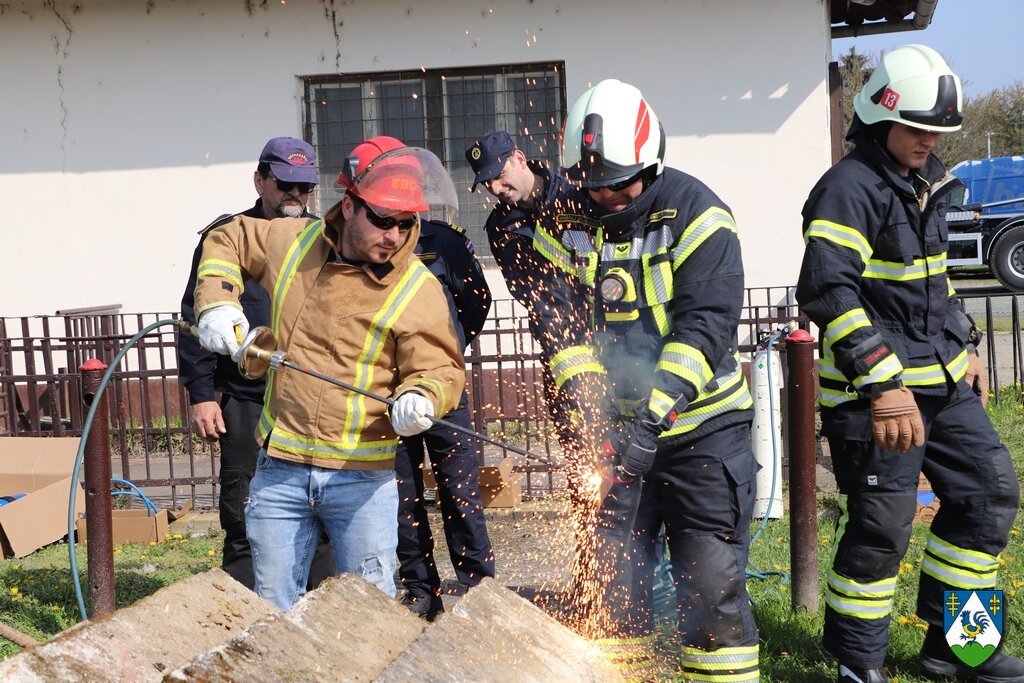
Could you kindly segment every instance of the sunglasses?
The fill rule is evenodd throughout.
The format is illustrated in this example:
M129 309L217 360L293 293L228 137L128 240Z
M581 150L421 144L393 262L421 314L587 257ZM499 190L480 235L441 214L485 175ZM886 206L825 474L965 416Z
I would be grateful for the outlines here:
M417 224L419 220L418 216L414 216L404 219L399 220L392 217L383 217L374 212L362 199L351 193L350 195L354 203L361 206L368 221L376 227L382 230L388 230L392 227L397 226L398 232L403 233L408 232Z
M299 192L303 194L308 194L316 187L316 183L300 182L289 182L278 179L271 173L268 173L268 178L274 180L279 191L283 193L290 193L294 188L298 188Z
M618 192L632 185L641 178L642 172L635 175L615 183L606 185L596 186L590 189L596 191L606 189L613 192Z

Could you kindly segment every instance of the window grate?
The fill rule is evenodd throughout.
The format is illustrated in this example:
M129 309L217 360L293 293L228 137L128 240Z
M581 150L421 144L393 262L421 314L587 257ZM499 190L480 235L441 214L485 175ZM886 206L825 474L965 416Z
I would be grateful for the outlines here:
M317 150L321 184L310 208L321 215L342 196L334 185L348 152L362 140L378 135L391 135L411 146L427 147L439 157L451 175L460 201L459 223L466 227L482 262L493 264L483 226L495 200L481 187L475 194L469 191L474 175L465 157L465 150L488 132L503 129L511 132L528 159L541 160L552 166L558 166L558 141L566 108L563 61L452 69L422 70L307 77L304 81L305 136Z

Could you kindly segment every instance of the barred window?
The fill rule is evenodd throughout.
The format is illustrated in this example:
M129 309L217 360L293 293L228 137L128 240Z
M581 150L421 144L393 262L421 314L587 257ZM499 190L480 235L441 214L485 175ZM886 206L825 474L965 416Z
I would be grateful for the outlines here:
M465 68L317 76L304 79L304 134L316 149L321 182L313 209L322 214L341 198L335 184L347 153L362 140L378 135L394 136L409 145L428 148L441 159L453 179L460 201L458 222L467 228L482 262L492 262L483 226L495 200L481 186L475 194L469 191L474 175L464 155L467 148L491 130L508 130L529 159L537 159L558 167L558 141L565 109L564 62L552 62Z

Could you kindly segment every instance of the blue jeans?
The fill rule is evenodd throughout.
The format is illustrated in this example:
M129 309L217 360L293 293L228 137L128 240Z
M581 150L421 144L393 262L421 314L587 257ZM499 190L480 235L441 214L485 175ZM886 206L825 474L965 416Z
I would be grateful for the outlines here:
M308 574L323 526L333 546L339 572L358 574L390 596L397 594L394 579L396 567L398 492L393 470L336 470L310 466L268 456L261 448L245 511L247 535L252 549L255 573L255 592L282 610L288 610L305 593Z

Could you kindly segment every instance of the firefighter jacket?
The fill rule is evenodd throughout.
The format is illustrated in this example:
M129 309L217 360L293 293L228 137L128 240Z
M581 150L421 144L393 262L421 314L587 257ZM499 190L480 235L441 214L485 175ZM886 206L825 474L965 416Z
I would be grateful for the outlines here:
M744 288L741 254L734 220L727 206L698 179L668 168L625 210L608 214L592 202L586 215L559 215L557 233L537 230L538 248L574 281L591 303L592 346L562 348L551 360L552 373L559 384L592 362L600 362L607 371L621 416L634 416L660 429L659 443L672 445L697 438L725 426L751 421L752 399L740 364L737 335Z
M241 217L210 232L204 244L195 298L197 316L210 307L224 303L237 306L245 277L252 277L269 291L271 298L271 330L289 361L383 397L394 398L412 389L433 401L435 415L442 416L457 406L465 383L464 363L441 284L414 254L420 227L413 227L405 244L384 264L355 264L342 260L334 248L343 226L339 202L324 220L282 218L271 221ZM257 436L272 457L335 469L391 469L399 440L392 429L384 403L338 387L295 370L285 369L271 375Z
M557 296L562 290L550 286L551 281L561 277L550 261L536 250L534 240L535 231L538 225L554 226L555 217L560 213L578 213L583 197L564 177L553 172L540 162L529 160L528 165L532 172L543 180L542 189L532 209L499 202L491 212L485 226L492 254L501 272L511 295L527 310L531 333L541 344L543 357L549 357L551 347L566 345L565 336L569 331L561 322L562 313L572 303L563 301Z
M490 290L475 254L473 246L464 229L441 221L423 220L420 225L420 236L414 252L442 284L447 301L451 319L456 322L455 329L459 339L460 348L465 349L482 330L492 302Z
M200 346L197 338L191 335L183 334L178 337L178 363L181 383L187 388L190 405L215 400L217 391L239 400L262 403L265 389L265 378L247 379L240 374L237 364L228 357L207 351ZM197 277L196 273L202 253L202 245L206 235L210 230L226 223L241 215L257 218L264 217L261 198L257 200L254 206L242 213L233 215L227 214L221 216L202 230L200 241L195 250L188 283L181 301L181 318L192 324L198 322L194 310L194 293ZM251 326L270 325L270 299L265 289L252 279L246 279L240 301L244 313ZM304 218L317 218L311 214L304 212Z
M528 161L529 169L543 181L533 209L499 202L485 223L491 250L511 294L527 310L530 332L540 345L544 376L546 400L562 441L585 445L603 436L617 418L616 411L609 400L604 368L590 353L556 386L550 372L550 359L563 349L590 349L590 330L579 322L586 320L589 304L573 288L561 286L564 276L552 261L540 251L534 234L538 231L554 231L557 216L562 213L578 214L582 210L584 195L562 176L553 172L540 162Z
M916 393L945 395L948 381L962 380L967 366L966 343L973 327L947 276L948 231L945 219L949 192L960 184L933 155L908 179L901 177L881 145L866 130L858 134L856 148L822 176L803 207L803 232L806 246L796 293L801 308L822 331L820 346L821 406L832 407L861 398L874 384L899 378Z

